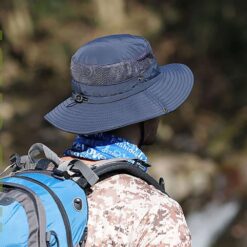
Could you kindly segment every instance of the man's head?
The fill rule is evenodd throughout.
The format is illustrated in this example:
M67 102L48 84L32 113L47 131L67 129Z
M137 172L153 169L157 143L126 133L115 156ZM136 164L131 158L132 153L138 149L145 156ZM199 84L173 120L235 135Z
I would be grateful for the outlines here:
M72 88L72 96L63 102L45 116L46 120L55 126L65 131L80 134L92 134L102 132L115 131L119 132L136 129L135 133L140 133L140 143L148 144L153 141L154 133L157 128L157 118L174 110L182 104L186 99L191 91L193 84L193 75L190 69L186 65L180 64L170 64L163 66L158 65L150 45L148 41L142 37L124 34L101 37L94 40L79 48L73 56L71 62Z

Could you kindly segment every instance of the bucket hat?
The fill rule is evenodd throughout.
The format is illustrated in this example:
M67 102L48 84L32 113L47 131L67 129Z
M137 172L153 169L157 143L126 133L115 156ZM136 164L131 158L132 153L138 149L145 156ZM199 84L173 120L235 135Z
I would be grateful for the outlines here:
M120 34L101 37L94 40L82 46L76 51L71 60L72 92L71 96L45 115L46 120L56 127L64 131L79 134L91 134L108 131L161 116L177 109L186 99L192 90L193 84L193 75L190 69L186 65L174 63L162 66L158 65L149 42L143 37L126 34Z

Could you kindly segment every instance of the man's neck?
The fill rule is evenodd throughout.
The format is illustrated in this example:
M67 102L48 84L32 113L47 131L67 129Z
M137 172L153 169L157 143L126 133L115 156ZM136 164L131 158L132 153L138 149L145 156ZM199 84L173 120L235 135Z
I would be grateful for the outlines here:
M138 146L140 142L141 135L140 131L140 127L139 123L137 124L136 124L128 126L115 130L114 130L110 132L109 133L114 135L125 139L131 143L136 145Z

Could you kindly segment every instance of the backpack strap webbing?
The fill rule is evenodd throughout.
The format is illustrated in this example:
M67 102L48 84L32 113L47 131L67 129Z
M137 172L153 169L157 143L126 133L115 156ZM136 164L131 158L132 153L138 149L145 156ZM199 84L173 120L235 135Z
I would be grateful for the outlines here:
M99 177L99 181L101 181L109 177L119 174L128 174L141 179L148 183L150 185L152 185L157 189L166 194L164 187L159 184L155 179L148 174L142 170L136 165L131 163L126 160L121 160L123 161L116 161L112 162L108 161L109 162L105 161L105 164L100 165L102 166L94 167L92 168L95 174ZM89 185L85 178L81 177L81 178L77 180L77 183L84 188L88 187Z

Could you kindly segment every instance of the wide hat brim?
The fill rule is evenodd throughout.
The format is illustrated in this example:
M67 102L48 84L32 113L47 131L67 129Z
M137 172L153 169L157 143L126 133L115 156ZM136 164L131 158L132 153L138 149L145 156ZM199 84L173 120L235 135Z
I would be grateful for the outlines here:
M154 78L151 86L138 93L114 102L97 104L83 103L71 104L71 98L69 98L57 106L52 111L45 115L46 120L56 127L64 131L79 134L91 134L108 131L136 123L155 118L173 111L179 107L188 97L192 89L194 80L192 72L186 65L180 64L169 64L164 66L160 66L160 74Z

